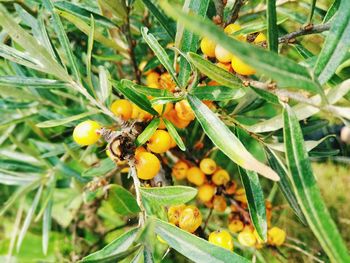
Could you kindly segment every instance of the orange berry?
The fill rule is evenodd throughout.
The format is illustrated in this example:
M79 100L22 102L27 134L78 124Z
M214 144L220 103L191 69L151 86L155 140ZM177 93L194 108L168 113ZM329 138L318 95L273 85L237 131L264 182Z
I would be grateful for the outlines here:
M156 71L151 71L146 77L146 82L147 86L153 85L157 85L159 88L159 80L160 76L159 73L155 72Z
M213 201L213 206L214 210L221 212L224 212L226 209L227 205L226 200L223 196L217 195L215 195Z
M235 194L234 197L235 200L245 204L247 204L247 199L246 195L245 190L244 188L240 188L238 189L237 189Z
M190 121L183 120L179 118L175 109L172 109L166 116L166 118L174 124L177 128L182 129L187 127L190 123Z
M217 167L216 163L213 159L207 158L205 158L201 160L200 164L200 168L202 171L204 173L208 175L213 174L215 171Z
M186 178L187 174L187 172L189 168L186 162L182 161L179 161L173 166L172 171L172 175L178 180L182 180Z
M139 147L137 147L135 151L135 156L142 152L147 152L145 148L141 146Z
M149 180L155 177L158 173L160 169L160 162L157 157L153 154L148 152L141 152L135 156L136 162L136 168L138 177L143 180Z
M91 120L87 120L78 124L74 129L73 134L73 138L76 143L82 146L92 145L98 141L101 135L97 132L102 128L100 124L96 122Z
M232 53L231 53L222 47L223 46L217 45L215 49L215 56L218 61L223 63L227 63L231 61L232 57Z
M251 67L245 63L239 58L233 55L232 56L231 65L234 71L239 74L242 75L252 75L256 73L255 69Z
M230 72L232 70L231 65L230 63L223 63L219 62L215 64L217 65L217 66L225 70Z
M208 38L206 37L204 37L201 41L200 45L202 53L209 57L215 57L215 51L216 43Z
M167 71L166 73L163 73L160 77L160 81L159 79L160 86L164 89L166 89L172 92L175 91L176 85L171 76Z
M194 166L194 167L189 168L187 172L187 180L193 184L197 185L198 186L203 185L203 184L205 181L205 175L198 167Z
M231 251L233 250L234 246L232 237L228 231L222 230L221 231L217 231L210 233L208 240L211 243L218 246L222 247Z
M235 193L237 186L237 184L233 181L228 182L225 186L225 193L229 195L233 195Z
M198 189L198 199L205 203L205 202L209 202L213 197L216 191L216 190L215 186L208 184L202 184Z
M217 185L223 185L229 182L230 178L230 177L227 171L223 169L220 169L214 173L212 177L212 181Z
M167 131L161 130L156 130L152 136L149 140L149 142L147 145L147 146L152 152L157 153L163 153L170 149L171 143L171 137Z
M179 224L179 220L181 212L186 208L186 205L182 204L180 205L170 206L168 209L168 221L172 224L177 225Z
M179 227L182 229L191 233L195 232L202 222L202 216L198 208L194 206L188 206L181 212L179 220Z
M178 117L182 120L187 121L191 121L195 119L195 115L190 105L187 100L183 100L178 102L175 104L175 109Z
M231 220L228 226L229 230L234 233L237 233L243 230L244 226L243 222L241 220L237 219L232 219L234 220Z
M173 137L171 135L171 140L170 149L171 149L177 146L177 144Z
M132 115L132 103L125 99L118 99L113 102L111 106L111 111L117 116L121 118L125 121L130 119Z

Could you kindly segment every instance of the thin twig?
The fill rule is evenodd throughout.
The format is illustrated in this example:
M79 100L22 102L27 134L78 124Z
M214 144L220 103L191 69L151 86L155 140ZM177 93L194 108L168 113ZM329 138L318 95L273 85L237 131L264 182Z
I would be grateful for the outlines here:
M139 214L139 226L143 226L145 224L146 214L145 209L143 205L140 190L141 185L136 171L135 162L134 160L129 160L130 172L131 176L133 180L135 189L136 197L137 204L139 205L141 211Z
M245 0L236 0L233 7L230 16L229 14L229 18L226 24L227 25L233 23L237 20L239 16L239 12L242 7L246 2Z
M211 207L208 215L205 221L203 228L203 231L204 233L207 226L213 211L213 207L212 209Z
M216 16L214 18L214 22L217 24L222 24L223 22L224 8L224 4L223 0L214 0L215 7L216 11Z
M292 32L283 36L279 38L279 43L289 43L294 42L296 37L313 34L321 33L330 29L330 23L325 23L327 24L313 25L309 25L294 32Z
M288 247L302 253L307 256L316 261L320 263L324 263L325 262L321 260L310 253L297 246L291 244L285 243L284 246Z

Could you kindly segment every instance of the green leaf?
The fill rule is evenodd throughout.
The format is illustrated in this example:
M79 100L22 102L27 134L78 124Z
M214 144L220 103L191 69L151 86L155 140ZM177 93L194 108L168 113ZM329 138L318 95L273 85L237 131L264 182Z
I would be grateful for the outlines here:
M64 118L56 120L50 120L46 121L36 124L37 127L42 128L48 128L60 126L67 124L72 122L86 117L92 115L96 114L99 111L93 110L91 110L80 114Z
M198 16L191 14L187 14L170 5L167 1L162 1L161 5L166 12L172 17L176 19L187 28L204 37L208 37L228 50L253 67L260 73L265 74L276 81L279 88L297 87L304 90L316 93L322 93L320 86L312 80L311 76L306 68L287 58L253 45L239 41L227 35L215 25L211 22Z
M53 21L53 26L63 50L66 57L69 62L69 65L72 71L73 77L74 75L75 80L80 81L80 74L78 68L77 62L72 50L70 43L65 31L62 23L59 17L55 12L53 2L50 0L43 0L43 3L46 8L50 13L52 17ZM64 59L62 59L62 61L67 61Z
M328 10L325 16L324 15L323 23L325 23L331 20L334 16L338 10L340 5L341 1L337 0L334 0L332 5Z
M28 52L28 54L25 54L29 59L28 66L36 69L44 72L52 74L64 81L70 81L70 78L66 72L52 57L50 53L46 50L44 46L40 45L35 38L18 25L18 23L9 15L2 10L0 10L0 24L3 28L11 37L11 38ZM0 57L2 54L2 49L6 45L0 45ZM12 48L11 49L17 51L18 54L24 54L24 52L20 52ZM35 58L35 63L31 63L33 58Z
M135 84L131 81L124 79L119 82L112 80L112 85L120 92L132 102L138 106L140 108L152 114L153 115L158 115L158 112L153 109L151 104L145 95L141 94L135 92Z
M220 119L204 104L197 98L192 95L188 95L188 100L198 120L206 134L217 147L234 162L243 168L251 171L255 171L268 178L275 181L279 180L278 175L269 167L255 159L247 150L241 142Z
M12 86L17 87L25 87L32 86L36 88L41 87L57 88L61 88L66 87L67 84L64 82L56 80L40 78L32 77L12 76L0 76L0 85Z
M159 125L160 121L160 119L158 118L156 118L152 120L139 136L137 137L136 141L136 145L139 146L140 146L147 142L152 136L157 129Z
M278 29L277 24L276 5L276 1L274 0L267 0L267 8L266 12L267 16L267 23L268 21L267 28L267 34L268 44L269 50L278 53Z
M150 47L161 63L172 77L175 82L177 86L181 87L176 76L176 73L168 55L156 39L151 33L148 33L148 28L144 27L141 30L142 35L144 39L148 45Z
M278 174L280 176L280 180L278 183L278 185L287 201L292 209L299 219L303 224L307 225L307 223L302 211L299 205L293 190L292 187L288 173L287 169L281 161L273 151L268 148L267 147L265 152L270 165Z
M333 75L336 71L337 67L341 64L342 60L345 56L347 51L350 44L350 1L341 1L339 9L333 21L329 32L322 49L319 55L318 54L318 59L314 69L314 73L318 78L319 82L322 84L326 83Z
M103 8L102 9L108 10L110 12L117 18L120 20L124 20L125 19L127 15L127 11L126 2L125 0L98 0L99 5Z
M308 23L311 24L312 22L312 20L316 6L316 0L310 0L311 2L310 12L308 18Z
M100 102L104 104L109 104L106 102L108 102L111 95L112 89L112 87L110 81L110 75L108 71L105 67L101 66L98 67L99 71L99 88L97 92L97 96L98 96Z
M238 96L243 96L245 93L243 89L242 81L237 77L226 70L223 69L217 66L211 62L205 59L199 55L194 53L188 53L189 60L191 61L196 68L211 79L214 80L223 85L233 89L239 89Z
M184 186L163 186L165 187L140 188L140 191L143 198L152 203L157 203L157 204L166 206L171 205L177 205L186 203L193 199L197 194L197 189L192 187Z
M184 30L179 48L183 53L192 52L196 52L199 46L199 37L189 30ZM187 12L191 13L196 14L201 17L205 17L206 15L210 0L190 0L189 3L188 8L186 8ZM186 86L186 84L190 76L192 70L189 64L184 57L180 57L179 67L181 68L179 75L179 81L182 86Z
M229 88L225 86L196 86L195 88L191 89L190 93L195 96L201 100L220 101L228 100L237 99L245 95L245 92L241 89L235 89Z
M176 38L175 37L175 29L171 21L161 12L160 12L158 7L153 4L151 0L142 0L142 1L149 10L155 17L159 22L161 26L162 26L172 39Z
M194 262L203 263L203 262L210 263L225 263L229 262L236 263L248 263L249 261L241 256L221 247L212 244L205 240L187 232L177 227L165 222L158 219L154 219L155 223L155 231L160 237L166 241L168 245Z
M299 204L311 229L315 235L332 262L350 262L350 256L338 230L329 213L324 203L311 167L310 161L305 147L302 132L297 118L295 114L289 106L285 104L283 113L284 119L284 138L286 150L286 157L289 170L292 176L291 181Z
M259 236L263 241L267 241L267 227L266 212L265 201L263 191L260 184L258 176L256 172L249 171L239 168L240 177L245 190L248 202L248 207L250 216L253 224Z
M96 165L87 169L87 170L83 172L82 176L85 177L90 177L92 178L98 176L102 176L116 168L116 163L109 158L105 158Z
M139 93L141 93L147 96L158 97L172 97L173 95L171 92L165 89L158 89L152 88L145 86L133 83L132 86L135 91Z
M127 251L127 250L132 244L134 242L138 235L139 228L133 228L115 239L110 243L102 249L87 256L83 258L80 262L103 262L104 259L123 252Z
M164 123L168 131L172 137L175 141L178 147L183 151L187 150L185 145L173 124L169 121L167 119L163 118Z
M109 185L108 197L108 201L112 206L117 213L122 215L126 215L135 214L141 211L136 201L136 200L132 194L121 186L113 184L115 185Z

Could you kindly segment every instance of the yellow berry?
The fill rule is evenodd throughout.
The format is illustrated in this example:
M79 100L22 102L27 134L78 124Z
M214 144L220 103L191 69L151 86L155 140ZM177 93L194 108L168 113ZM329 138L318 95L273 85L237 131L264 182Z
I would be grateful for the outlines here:
M153 108L157 111L159 115L164 115L168 113L173 107L174 106L170 103L166 103L168 104L161 104L153 105Z
M205 158L201 160L200 164L200 168L202 171L204 173L208 175L214 173L217 167L216 162L213 160L209 158Z
M194 206L188 206L181 212L179 220L179 227L182 229L191 233L195 232L202 222L202 217L200 212L198 208Z
M130 119L132 115L133 108L131 103L127 100L123 99L118 99L113 102L111 106L111 111L117 116L121 118L125 121Z
M235 200L245 204L247 203L247 199L246 194L244 188L241 188L237 189L237 190L234 196L234 198Z
M160 162L157 157L153 154L148 152L141 152L135 156L136 162L136 168L138 177L143 180L149 180L155 177L158 173L160 169Z
M156 84L158 87L159 85L159 80L160 76L158 72L153 71L149 73L146 78L146 82L147 86L148 86Z
M74 129L73 134L73 138L76 143L82 146L91 145L95 143L99 140L100 136L98 132L98 130L102 128L100 124L96 122L91 120L87 120L78 124Z
M149 140L149 142L147 145L147 146L152 152L157 153L163 153L170 149L171 143L171 137L167 131L161 130L156 130L155 132Z
M215 195L213 199L213 209L219 212L224 212L226 209L227 205L226 200L223 196L217 195Z
M164 73L160 76L159 84L160 83L161 88L166 89L172 92L175 91L176 85L176 84L173 80L171 76L168 72Z
M212 181L217 185L223 185L229 182L230 178L230 177L227 171L223 169L220 169L214 173L212 177Z
M186 162L182 161L178 161L173 167L172 171L172 175L178 180L182 180L186 178L188 169L189 168Z
M235 32L239 31L241 28L241 26L237 24L230 24L225 27L224 32L229 35L231 35ZM246 39L246 37L242 34L240 34L237 36L234 37L241 41L245 41Z
M173 137L171 135L171 140L170 149L171 149L177 146L177 144Z
M209 202L213 197L216 191L216 190L215 186L208 184L202 184L198 189L198 199L205 203L205 202Z
M143 110L136 105L134 104L132 104L132 113L131 118L133 119L144 120L148 120L152 118L152 115L149 113Z
M209 57L215 57L215 51L216 43L208 38L206 37L204 37L201 41L200 45L202 53Z
M254 44L258 44L262 42L266 41L266 37L263 33L259 33L256 38L255 38L253 42Z
M245 228L243 231L238 234L238 240L241 245L249 247L253 247L256 243L257 241L255 236L253 232L250 228Z
M193 184L197 185L198 186L203 185L205 181L205 174L197 167L195 166L188 169L187 174L187 180Z
M179 220L181 212L186 208L186 205L182 204L180 205L170 206L168 210L168 219L169 223L176 225L180 224L179 223Z
M217 231L210 233L208 240L211 243L218 246L222 247L231 251L232 251L234 246L232 237L228 231L222 230L221 231Z
M175 109L178 117L182 120L186 121L190 121L194 120L195 116L195 115L190 105L187 100L183 100L178 102L175 104Z
M279 246L283 244L286 238L286 232L283 230L277 227L271 227L273 228L269 229L267 234L268 236L268 243L271 245L275 246Z
M142 152L147 152L145 148L141 146L139 147L137 147L135 151L135 156Z
M237 57L233 55L232 56L231 65L234 71L239 74L242 75L252 75L256 73L255 69L251 67L245 63L240 59Z
M234 233L237 233L243 230L244 226L243 222L241 220L237 219L233 219L232 222L231 220L228 226L229 230Z
M231 61L232 57L232 53L231 53L222 47L223 46L217 45L215 49L215 56L218 61L222 63L227 63Z

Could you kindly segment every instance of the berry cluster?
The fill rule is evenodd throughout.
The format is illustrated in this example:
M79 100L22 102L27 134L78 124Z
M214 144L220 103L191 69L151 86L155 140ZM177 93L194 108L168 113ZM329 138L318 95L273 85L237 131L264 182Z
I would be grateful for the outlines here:
M243 61L233 54L224 49L221 45L218 44L206 37L204 37L201 41L200 47L202 52L209 58L216 58L217 62L217 66L229 71L233 71L241 75L251 75L255 74L255 69L243 62ZM240 41L247 41L251 43L259 45L265 42L266 38L264 34L260 33L253 35L249 35L249 37L239 33L241 27L237 24L230 24L225 27L224 32L230 36Z

